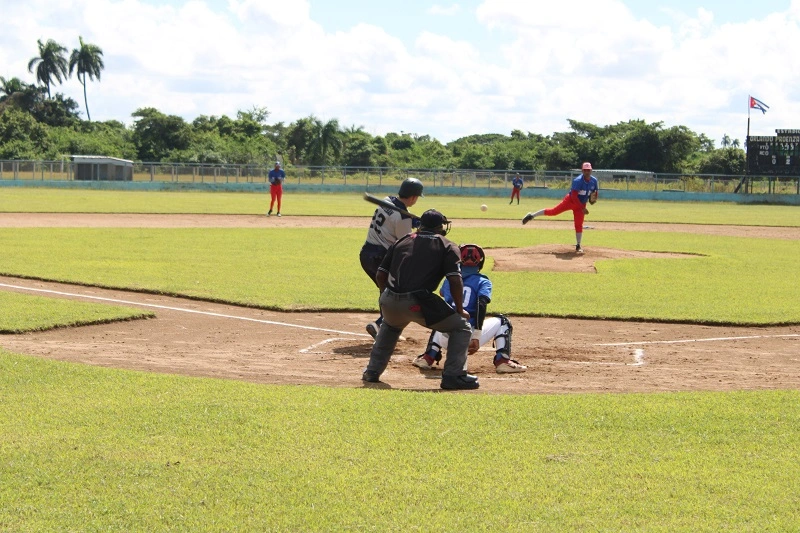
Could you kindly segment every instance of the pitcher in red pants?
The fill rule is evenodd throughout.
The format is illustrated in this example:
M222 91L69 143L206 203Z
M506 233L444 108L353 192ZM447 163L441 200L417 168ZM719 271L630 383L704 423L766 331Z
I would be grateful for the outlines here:
M592 174L592 164L586 161L582 166L582 174L573 179L570 192L565 196L559 204L552 208L544 209L528 214L522 219L522 223L526 224L538 216L555 216L569 210L573 210L574 225L576 236L576 253L584 253L581 244L584 218L588 211L586 205L592 195L596 199L599 187L598 180Z

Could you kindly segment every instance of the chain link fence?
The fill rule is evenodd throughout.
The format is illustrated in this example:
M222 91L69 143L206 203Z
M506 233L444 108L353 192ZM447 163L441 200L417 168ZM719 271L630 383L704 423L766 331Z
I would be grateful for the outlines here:
M287 183L318 185L385 186L396 187L405 179L411 177L418 178L427 186L446 188L471 188L510 189L515 171L448 169L400 169L377 167L290 166L285 169ZM602 189L628 191L665 191L711 193L800 194L800 176L753 176L698 174L667 174L628 170L601 170L594 171ZM134 162L131 180L138 182L208 183L268 183L267 176L272 167L248 165L158 163ZM0 180L77 181L74 162L66 161L0 160ZM573 178L581 173L577 169L573 171L519 171L526 188L568 189Z

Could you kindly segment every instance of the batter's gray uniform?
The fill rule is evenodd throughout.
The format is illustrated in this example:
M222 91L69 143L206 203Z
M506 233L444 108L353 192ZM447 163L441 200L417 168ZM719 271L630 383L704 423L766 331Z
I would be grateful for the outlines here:
M424 225L418 232L403 237L390 247L379 269L388 274L388 283L379 300L384 319L372 349L369 362L365 373L372 376L380 376L386 368L403 329L412 321L427 328L448 333L450 340L442 375L443 384L454 378L467 375L467 352L473 329L467 319L459 314L434 292L445 277L461 282L459 247L440 234L424 231Z

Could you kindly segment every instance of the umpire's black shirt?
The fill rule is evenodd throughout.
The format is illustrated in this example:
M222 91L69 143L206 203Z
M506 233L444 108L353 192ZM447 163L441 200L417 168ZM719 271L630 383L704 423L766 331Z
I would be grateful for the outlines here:
M388 274L387 288L397 293L406 293L420 290L435 291L445 276L461 275L460 266L460 254L458 246L441 235L424 231L418 231L401 238L390 247L379 268Z

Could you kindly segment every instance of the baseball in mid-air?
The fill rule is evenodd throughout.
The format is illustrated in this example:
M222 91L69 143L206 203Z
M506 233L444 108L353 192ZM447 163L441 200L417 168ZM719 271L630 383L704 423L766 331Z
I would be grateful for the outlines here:
M480 207L480 210L486 212L488 208L486 204L482 204Z

